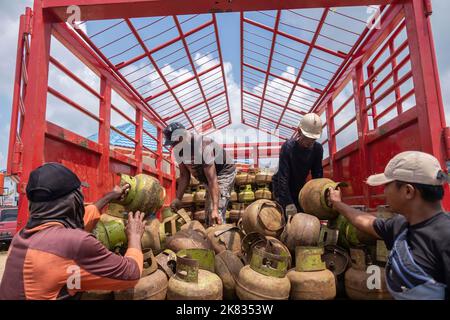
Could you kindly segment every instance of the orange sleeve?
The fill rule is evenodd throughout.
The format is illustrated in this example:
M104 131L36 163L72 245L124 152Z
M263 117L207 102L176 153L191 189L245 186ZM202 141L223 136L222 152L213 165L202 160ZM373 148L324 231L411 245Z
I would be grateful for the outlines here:
M85 212L84 219L85 231L90 232L92 231L98 222L100 218L101 214L97 207L94 205L89 205L85 207Z
M139 273L142 274L143 268L143 262L144 264L143 257L143 252L135 248L128 248L126 253L125 256L126 257L132 258L138 264L139 268Z

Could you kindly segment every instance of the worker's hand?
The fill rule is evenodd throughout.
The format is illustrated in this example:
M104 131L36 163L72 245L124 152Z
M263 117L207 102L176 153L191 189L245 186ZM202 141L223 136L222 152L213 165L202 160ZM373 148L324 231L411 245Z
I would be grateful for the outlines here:
M170 206L170 208L172 211L172 212L176 213L181 207L182 203L181 202L178 198L175 198L172 202Z
M126 232L128 240L129 247L137 248L140 249L141 241L145 228L144 219L145 214L138 211L134 215L131 211L128 215L128 222L126 228Z
M217 209L212 211L211 216L210 223L213 224L217 224L221 225L223 223L222 218L222 217L219 213L219 209L218 211Z
M122 186L115 186L111 192L111 196L112 200L119 201L123 201L127 195L131 187L129 184L126 184Z
M327 202L328 206L333 207L335 203L341 202L342 200L341 195L341 191L339 187L335 189L331 187L328 189L328 193Z
M295 205L296 204L289 204L288 206L287 204L285 211L287 216L294 215L297 213L297 209Z

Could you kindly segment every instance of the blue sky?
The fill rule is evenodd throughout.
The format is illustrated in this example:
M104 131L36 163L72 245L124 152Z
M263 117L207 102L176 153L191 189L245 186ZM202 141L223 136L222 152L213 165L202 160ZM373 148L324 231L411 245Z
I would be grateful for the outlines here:
M3 31L0 35L0 87L0 169L5 167L6 163L13 81L17 40L18 18L26 6L32 6L32 0L18 0L16 1L0 1L0 27ZM232 13L218 15L219 33L225 65L229 96L233 114L233 122L238 122L240 118L240 35L239 14ZM450 40L448 34L450 24L446 16L450 9L450 1L442 0L433 0L434 12L432 20L442 88L448 123L450 119L450 60L447 55L450 50ZM83 126L71 127L74 123L74 115L62 111L57 102L50 98L49 102L47 118L69 128L83 135L88 136L95 131L95 122L83 121ZM55 44L53 50L54 54L61 57L69 66L73 67L72 71L85 79L93 86L98 86L98 82L93 74L84 68L61 47ZM73 96L74 89L71 83L50 71L51 75L50 84L62 92ZM75 95L73 99L95 113L98 109L95 98L84 95ZM111 21L102 23L87 23L87 29L91 35L102 28L102 25L111 25ZM113 101L121 110L132 113L126 102L116 95ZM116 38L121 31L120 26L108 35L102 36L98 43L107 43L109 38ZM252 16L251 18L270 25L274 13L268 12L268 16ZM111 46L111 52L118 52L118 47L123 48L134 44L130 40L124 39L122 43L118 43L116 48ZM295 74L295 70L286 69L281 63L279 74L288 77L290 72ZM307 85L317 86L321 79L313 79L304 80ZM137 19L133 21L137 26L147 24L149 19ZM123 124L123 118L116 116L113 120L113 124L118 125ZM162 21L159 26L162 29L170 26L170 21ZM128 53L130 58L140 52L139 48ZM298 19L285 18L292 24L301 23ZM119 62L127 59L126 54L113 62ZM318 13L313 10L309 12L312 17ZM329 40L323 39L325 45L330 46ZM288 30L288 26L284 26L286 32L293 32L296 30ZM308 21L303 21L302 27L308 26ZM186 20L190 17L180 17L181 22ZM352 39L339 39L346 43ZM299 34L306 39L309 34ZM250 89L257 92L258 88L256 86ZM189 21L184 26L189 30ZM241 128L236 123L233 128ZM273 87L278 87L275 81ZM156 39L161 43L163 39ZM341 48L335 48L345 50L345 46ZM151 40L148 45L152 47ZM202 57L198 56L200 62Z

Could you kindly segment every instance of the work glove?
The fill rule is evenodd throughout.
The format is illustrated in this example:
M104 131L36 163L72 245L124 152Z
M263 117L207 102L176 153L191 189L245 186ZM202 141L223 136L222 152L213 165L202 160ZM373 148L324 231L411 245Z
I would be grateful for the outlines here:
M297 213L297 209L295 205L296 204L290 204L286 206L285 211L287 216L294 215Z

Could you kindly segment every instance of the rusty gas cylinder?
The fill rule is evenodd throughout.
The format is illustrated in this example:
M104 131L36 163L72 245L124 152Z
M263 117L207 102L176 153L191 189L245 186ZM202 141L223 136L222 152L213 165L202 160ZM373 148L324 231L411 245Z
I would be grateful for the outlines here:
M197 220L193 220L182 226L180 230L190 230L194 231L194 230L202 233L206 235L206 230L202 224L198 221Z
M255 176L255 183L260 185L265 184L270 184L272 181L273 174L270 170L266 169L261 169L263 170L258 171Z
M157 179L151 176L143 174L139 174L134 177L128 175L122 174L121 177L120 185L130 184L130 189L124 200L119 202L119 204L123 205L127 211L134 212L139 211L148 215L157 212L162 206L166 196L166 192Z
M272 200L272 193L267 185L259 185L256 191L255 192L255 198L256 200L263 199Z
M215 273L221 278L223 285L223 296L225 300L237 300L236 291L236 281L239 275L240 270L245 266L238 256L229 250L225 250L215 256Z
M282 209L277 203L266 199L262 199L254 202L247 207L242 218L242 225L246 233L257 232L268 236L279 237L285 225L285 221Z
M204 210L198 210L193 213L193 219L198 221L203 224L206 222L206 211Z
M229 219L230 223L234 223L238 222L241 217L243 214L245 210L244 209L238 210L236 210L232 209L231 211L230 209L230 214Z
M177 258L176 254L172 250L166 249L165 250L158 254L155 258L157 263L158 269L164 272L168 279L174 275L176 271L176 264Z
M296 268L290 270L287 274L287 276L291 282L291 288L290 297L294 300L331 300L335 298L336 294L336 284L334 274L326 268L325 262L322 261L323 248L319 247L296 247Z
M208 249L212 249L212 245L206 235L200 231L196 230L183 230L178 232L174 235L168 238L166 242L166 248L171 250L177 252L183 249L192 249L197 248Z
M114 296L116 300L165 300L168 284L168 279L165 273L158 269L157 262L151 250L144 254L144 266L141 278L138 282L135 287L127 290L117 291L114 292Z
M385 280L385 268L375 265L368 265L368 257L364 250L351 248L350 253L352 265L345 274L345 289L348 297L353 300L390 300L392 297L387 288ZM373 288L368 286L368 278L374 273L379 273L377 279L380 285L379 288Z
M317 179L313 179L307 182L304 186L299 193L298 199L301 206L304 209L305 213L310 214L315 216L321 220L329 220L334 219L338 216L338 212L330 207L327 202L328 193L329 193L328 189L337 187L344 184L335 182L332 180L325 178L321 178Z
M287 258L282 256L269 253L263 249L255 247L253 251L250 265L244 266L240 271L236 286L236 293L240 300L288 300L291 286L289 280L286 275L288 263Z
M222 300L223 296L223 289L222 280L215 273L205 270L199 268L199 261L198 261L188 256L178 257L177 258L177 270L175 275L170 278L168 287L167 298L169 300Z
M317 217L307 214L302 213L298 213L288 217L286 225L281 235L281 239L286 245L293 254L297 246L314 246L318 245L319 238L321 225L319 220Z
M202 185L200 185L195 193L194 192L193 199L194 201L197 206L201 206L205 204L206 200L206 190L204 186Z
M229 224L222 225L217 225L210 227L206 230L207 236L211 243L214 250L217 254L223 252L221 251L229 250L236 254L239 254L241 250L242 235L239 228L233 225Z
M194 203L194 198L192 193L184 193L184 194L181 201L182 205L182 207L188 207L193 205Z

